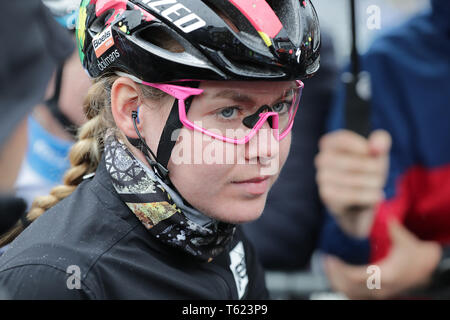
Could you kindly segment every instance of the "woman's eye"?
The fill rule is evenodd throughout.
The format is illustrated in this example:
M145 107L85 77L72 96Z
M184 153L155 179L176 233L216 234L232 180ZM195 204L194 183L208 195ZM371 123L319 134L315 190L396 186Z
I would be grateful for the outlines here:
M237 107L228 107L219 111L219 115L223 118L225 119L229 119L233 118L237 115L238 109Z
M280 113L284 113L288 111L289 103L287 102L280 102L276 104L272 107L272 108L274 112Z

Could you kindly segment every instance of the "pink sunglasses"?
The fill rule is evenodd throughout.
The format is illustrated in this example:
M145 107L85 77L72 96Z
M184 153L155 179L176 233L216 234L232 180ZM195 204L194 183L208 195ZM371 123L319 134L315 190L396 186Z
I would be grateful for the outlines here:
M274 134L276 139L280 141L288 135L292 128L296 112L297 112L302 92L304 85L302 81L298 80L296 81L297 87L297 94L295 95L292 103L294 107L289 110L289 119L287 125L281 134L279 134L279 113L271 111L267 112L262 112L258 114L259 118L246 136L240 139L231 138L216 134L195 124L187 118L185 100L192 96L200 95L205 91L202 89L187 87L164 83L152 83L146 82L126 73L120 72L116 72L117 75L129 78L135 82L158 89L166 93L175 98L179 101L179 118L182 124L187 128L191 130L195 130L212 137L228 143L239 144L246 144L253 138L264 124L272 116L271 128L275 130ZM200 81L198 80L181 80L178 82L196 81ZM271 107L267 107L270 111Z

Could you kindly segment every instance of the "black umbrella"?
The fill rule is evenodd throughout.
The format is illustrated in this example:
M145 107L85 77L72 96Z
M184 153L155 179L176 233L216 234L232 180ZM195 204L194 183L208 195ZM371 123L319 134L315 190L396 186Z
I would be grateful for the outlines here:
M346 128L359 134L366 137L370 134L370 101L363 99L358 93L357 88L358 82L362 80L363 75L361 72L361 68L359 59L359 55L356 42L357 42L357 33L355 9L355 0L350 0L351 26L352 39L351 58L351 76L344 79L346 87L346 108L345 112Z

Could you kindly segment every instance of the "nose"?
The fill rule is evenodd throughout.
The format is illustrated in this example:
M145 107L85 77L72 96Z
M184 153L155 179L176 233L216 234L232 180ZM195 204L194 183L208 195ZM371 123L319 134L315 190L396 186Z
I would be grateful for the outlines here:
M272 109L267 105L263 105L253 114L244 118L243 123L246 127L250 129L254 128L256 124L257 124L261 117L261 114L267 112L272 112ZM269 123L272 128L272 117L269 117L267 120Z
M256 135L246 144L246 160L251 163L257 162L264 166L269 165L271 161L278 158L279 152L279 142L276 136L278 134L278 130L272 128L272 122L274 117L271 116L264 122L262 126L258 131ZM272 121L268 121L270 118Z

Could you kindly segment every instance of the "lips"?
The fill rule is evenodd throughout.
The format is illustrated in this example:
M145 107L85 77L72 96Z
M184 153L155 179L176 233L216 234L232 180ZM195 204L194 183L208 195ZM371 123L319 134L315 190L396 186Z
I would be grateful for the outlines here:
M236 186L238 188L243 192L248 193L252 195L261 195L267 192L269 187L269 180L270 176L267 176L263 177L257 177L245 180L235 181L231 183Z
M265 180L269 179L269 176L265 176L267 177L258 177L247 180L246 180L235 182L233 183L259 183Z

